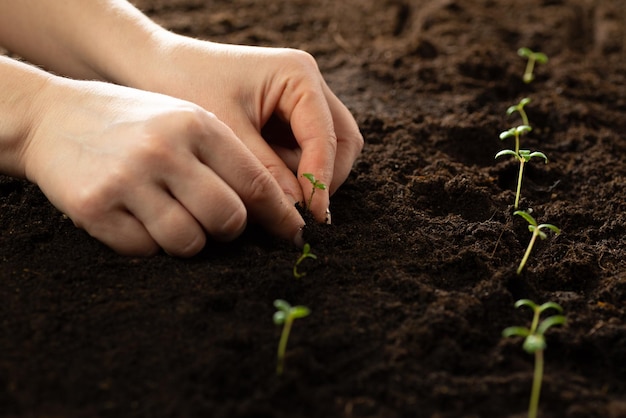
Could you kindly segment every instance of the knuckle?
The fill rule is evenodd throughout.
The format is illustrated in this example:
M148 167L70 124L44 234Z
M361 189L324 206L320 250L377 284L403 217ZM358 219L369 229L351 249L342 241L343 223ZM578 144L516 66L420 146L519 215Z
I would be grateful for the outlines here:
M92 188L84 189L80 190L76 190L73 199L68 204L67 210L69 215L77 226L84 227L88 224L98 219L102 213L101 197L93 192Z
M316 59L308 52L300 50L287 48L278 49L278 57L281 62L281 67L293 71L292 76L295 74L299 74L302 76L307 76L317 78L320 72Z
M269 174L271 179L277 179L281 178L282 174L283 174L284 166L277 162L270 161L272 162L266 162L265 164L265 168Z
M274 190L274 179L268 170L259 168L250 173L247 192L245 198L246 202L250 205L256 206L262 204L267 198L273 194Z
M135 142L133 147L127 157L128 163L137 167L145 167L150 168L155 166L162 168L168 166L174 154L175 149L172 137L164 134L151 132L143 136Z
M207 111L199 106L189 104L189 106L182 109L179 116L179 120L182 129L188 132L195 133L203 131L207 126L207 121L218 118L212 113Z
M216 126L215 121L219 119L214 113L210 112L199 106L190 103L182 109L179 115L178 121L180 130L185 133L191 136L204 135L208 130L212 130Z
M211 125L209 121L217 117L197 106L189 104L188 106L183 106L167 116L166 120L161 123L151 124L145 127L144 131L135 142L128 157L133 163L140 166L161 168L168 167L176 161L176 157L185 148L181 146L181 141L188 140L204 134Z
M119 175L114 172L111 172L103 178L98 181L85 185L75 190L72 190L72 196L69 201L68 208L68 213L80 226L97 222L103 218L114 209L120 189L121 185L126 184L125 181L126 176Z
M246 226L247 222L247 212L241 204L239 207L232 211L220 225L214 234L214 237L223 241L230 241L238 237L242 233Z
M317 62L313 56L313 55L305 51L297 49L290 49L288 48L283 50L289 57L293 62L305 67L309 68L313 68L317 69L318 67Z

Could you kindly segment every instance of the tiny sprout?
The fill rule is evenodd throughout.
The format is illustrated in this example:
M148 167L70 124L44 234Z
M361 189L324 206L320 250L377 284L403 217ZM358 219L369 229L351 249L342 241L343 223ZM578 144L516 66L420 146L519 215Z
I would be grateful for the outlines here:
M525 163L529 162L533 157L544 158L546 165L548 161L547 156L543 153L538 151L532 152L528 150L518 150L517 152L510 150L502 150L496 154L495 158L505 155L512 155L519 161L520 165L518 176L518 178L514 208L518 210L521 193L521 188L523 176L523 172ZM503 132L504 134L508 132Z
M278 347L277 356L277 365L276 374L281 375L284 369L284 359L287 345L292 325L294 320L308 316L310 313L310 309L305 306L292 306L285 300L278 299L274 301L274 306L278 309L273 316L273 320L276 325L283 325L281 336Z
M310 173L303 173L302 176L309 180L312 186L312 190L307 204L307 209L310 209L314 194L315 194L316 189L325 190L327 186L323 183L316 179L314 175Z
M566 318L562 315L557 315L551 316L539 322L541 313L548 309L555 309L560 313L564 312L561 306L553 302L549 302L539 305L528 299L522 299L515 302L515 307L528 306L533 310L534 314L530 329L523 327L509 327L503 330L503 337L519 336L524 338L523 348L527 353L535 355L535 363L534 374L528 413L528 418L537 418L537 413L543 375L543 370L544 362L543 353L546 348L546 344L544 334L551 326L565 324Z
M524 109L525 105L526 105L531 102L530 98L524 98L520 100L520 102L516 105L511 106L506 110L507 115L512 115L515 111L519 113L522 119L523 125L528 126L530 125L529 122L527 115Z
M300 278L306 275L306 273L299 273L298 271L298 267L306 258L317 259L316 255L310 252L311 248L309 244L305 243L303 247L302 253L296 261L293 267L293 274L295 278Z
M515 139L515 153L519 153L520 141L520 137L525 134L531 131L533 129L529 125L525 124L510 129L506 131L501 132L499 136L501 140L512 137Z
M548 62L548 58L546 54L539 52L535 52L530 49L526 47L518 49L517 53L520 57L527 58L527 63L523 77L523 81L528 84L533 81L534 77L533 73L535 64L536 63L544 64Z
M556 234L560 234L560 229L552 224L538 224L536 220L527 212L518 210L514 212L514 215L518 215L523 217L529 224L528 228L531 233L532 231L532 236L525 253L523 257L517 270L517 275L521 274L522 270L524 267L528 259L533 247L537 237L539 237L543 240L548 236L541 230L545 228L552 230Z

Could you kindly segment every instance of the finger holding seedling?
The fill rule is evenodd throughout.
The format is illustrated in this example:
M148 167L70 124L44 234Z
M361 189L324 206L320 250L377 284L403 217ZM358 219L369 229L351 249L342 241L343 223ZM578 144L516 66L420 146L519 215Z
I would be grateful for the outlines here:
M274 306L278 309L273 316L273 320L276 325L283 325L281 336L279 342L277 354L277 366L276 373L280 376L284 370L284 361L286 349L289 337L294 320L308 316L310 314L310 310L308 307L300 305L296 306L291 306L287 301L280 299L274 301Z
M560 229L552 224L538 224L536 220L527 212L523 211L515 211L513 215L518 215L524 218L529 224L528 229L532 234L531 238L524 255L517 270L517 274L520 275L528 259L537 238L538 237L543 240L547 238L547 234L541 230L546 229L552 230L556 234L560 234Z
M310 184L311 189L310 194L305 202L305 209L314 214L313 203L313 198L315 195L317 190L324 192L328 191L325 183L315 177L315 175L311 173L303 173L301 177L306 179ZM325 211L325 217L324 222L330 225L331 221L330 209L329 211L328 207ZM326 198L328 194L324 193L324 198Z
M548 62L548 58L546 54L540 52L536 52L526 47L521 47L523 48L518 49L518 55L524 58L527 58L527 63L523 77L523 81L528 84L534 80L534 68L536 63L544 64Z
M544 365L544 358L543 353L547 347L544 334L551 327L555 325L561 325L566 323L566 318L562 315L555 315L547 318L540 322L540 317L543 312L549 309L553 309L562 314L563 310L561 306L553 302L549 302L539 305L528 299L522 299L515 302L515 307L527 306L531 308L534 314L530 328L515 326L504 329L502 333L503 337L508 337L519 336L524 338L523 348L527 353L535 355L535 364L532 389L529 405L528 414L528 418L536 418L537 414L542 382Z

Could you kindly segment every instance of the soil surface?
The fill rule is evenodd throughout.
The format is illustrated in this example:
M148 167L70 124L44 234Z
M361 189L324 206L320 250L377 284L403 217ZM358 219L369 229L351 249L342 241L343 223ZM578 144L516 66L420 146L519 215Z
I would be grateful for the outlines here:
M310 226L306 237L318 259L306 259L300 267L308 275L296 281L291 271L300 251L253 227L231 245L209 243L202 253L189 261L162 255L145 259L120 257L78 229L46 200L36 187L24 181L0 176L0 417L316 417L387 417L525 417L531 384L534 357L522 351L522 338L502 338L505 326L530 326L531 310L512 306L520 298L560 303L569 323L548 330L541 418L626 417L626 11L622 0L214 0L137 0L136 4L160 23L179 33L222 42L301 48L313 53L332 88L354 113L367 143L348 180L332 199L333 226ZM498 150L514 147L511 140L500 141L499 133L521 123L519 116L505 111L525 97L532 99L526 108L533 131L522 138L522 148L545 152L550 163L535 158L526 165L520 206L541 222L559 226L563 233L538 240L521 276L515 272L530 239L527 222L512 213L519 165L511 156L493 159ZM280 329L272 321L274 299L309 306L312 315L295 323L289 343L284 375L274 374ZM522 82L525 61L516 52L523 46L546 53L550 62L537 66L532 84Z

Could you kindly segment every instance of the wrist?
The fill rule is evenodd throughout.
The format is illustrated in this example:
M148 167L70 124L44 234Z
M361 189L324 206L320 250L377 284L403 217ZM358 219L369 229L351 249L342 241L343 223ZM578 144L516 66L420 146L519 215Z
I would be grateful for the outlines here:
M168 94L167 87L171 85L173 80L181 76L175 72L180 59L180 53L188 48L191 39L168 31L159 27L153 30L146 38L141 48L142 52L141 56L133 56L135 64L128 66L124 73L123 79L115 80L118 84L142 90Z
M113 43L111 51L105 51L95 56L92 61L95 65L94 69L100 80L110 82L124 86L142 89L145 79L154 73L162 70L165 62L162 57L170 34L164 29L147 21L145 25L137 25L129 29L122 43Z
M39 118L44 107L41 100L42 93L49 81L54 76L36 68L5 57L0 56L0 91L5 92L0 100L0 113L2 117L0 121L0 172L17 177L26 177L26 170L27 150Z

